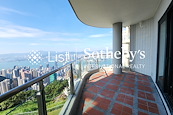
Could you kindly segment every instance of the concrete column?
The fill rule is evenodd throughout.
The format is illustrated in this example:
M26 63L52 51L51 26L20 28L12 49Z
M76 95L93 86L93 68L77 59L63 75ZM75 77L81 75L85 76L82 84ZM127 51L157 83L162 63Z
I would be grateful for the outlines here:
M117 22L119 23L114 23L113 26L113 55L114 53L113 60L113 73L116 74L121 74L122 72L122 68L121 68L122 66L122 54L119 54L120 53L116 51L120 51L122 53L122 47L121 49L122 45L122 22ZM120 59L117 58L121 57ZM115 57L116 56L118 57Z

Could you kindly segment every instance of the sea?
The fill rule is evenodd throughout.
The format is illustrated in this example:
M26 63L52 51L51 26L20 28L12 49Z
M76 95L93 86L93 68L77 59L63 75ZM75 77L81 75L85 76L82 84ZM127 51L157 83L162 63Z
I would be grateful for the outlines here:
M48 58L47 53L48 52L41 52L42 54L42 59L36 63L30 62L32 61L28 59L28 53L14 54L0 54L0 70L5 69L12 69L16 66L21 67L30 67L31 69L35 69L41 67L39 66L47 67L48 63L49 65L49 67L58 66L58 67L62 66L65 62L56 61L58 62L56 62L55 58L56 54L55 53L50 56L50 58ZM112 61L111 59L104 59L106 60L101 60L100 64L103 65L107 66L111 65ZM79 54L80 57L84 54L80 53ZM65 54L65 52L60 53L63 54Z
M23 60L21 61L9 61L11 62L8 61L0 62L0 70L5 69L12 69L16 66L21 67L31 67L29 68L34 69L35 67L35 69L40 67L41 66L46 67L48 63L50 68L51 67L55 66L55 63L51 62L49 62L46 60L41 63L34 64L29 62L28 60ZM58 63L58 66L62 66L64 64L62 63Z
M42 58L36 61L38 62L34 63L35 62L31 60L33 59L29 59L29 55L32 55L29 53L18 53L4 54L0 54L0 70L3 69L12 69L15 67L13 66L24 67L30 67L31 69L38 68L41 66L46 67L49 63L49 67L57 66L55 64L56 61L58 67L63 65L64 64L55 60L56 53L52 53L52 54L48 60L48 53L44 51L41 52L41 57L39 58ZM36 55L37 57L37 54L33 54Z

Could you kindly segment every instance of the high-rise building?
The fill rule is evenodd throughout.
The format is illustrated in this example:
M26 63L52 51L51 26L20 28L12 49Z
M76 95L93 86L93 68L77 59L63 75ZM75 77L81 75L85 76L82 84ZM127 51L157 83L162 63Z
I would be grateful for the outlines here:
M12 72L13 78L16 78L20 76L20 74L19 69L14 69Z
M13 78L12 81L11 89L12 88L14 88L18 86L18 79L17 78Z
M1 73L1 77L2 76L6 77L7 73L8 72L4 69L2 69Z
M6 79L0 82L0 92L1 90L0 94L2 94L10 90L10 79Z
M30 71L26 71L24 73L25 75L25 79L31 80L32 78L31 72Z
M6 77L10 79L14 78L12 77L12 73L7 73Z
M50 75L50 83L57 79L57 73L53 73L55 74Z
M45 84L43 85L47 85L50 84L50 77L46 77L48 78L45 78L43 83Z
M6 72L7 72L6 77L10 79L12 79L13 78L12 74L12 70L11 69L7 69Z
M40 65L39 69L42 70L43 69L43 65Z
M40 91L39 90L39 85L37 83L33 85L30 87L34 90Z
M34 78L38 77L38 73L37 70L33 69L34 70L31 70L32 77Z
M46 68L49 68L49 63L47 63L46 66Z
M28 65L27 70L30 70L30 66L29 67Z
M16 65L12 68L15 69L16 69L17 66Z
M18 77L17 80L18 82L18 86L23 85L25 83L25 79L22 79Z
M21 78L24 79L25 79L25 70L23 69L20 70Z
M21 78L25 80L26 79L27 79L31 80L32 78L32 72L27 70L21 69Z

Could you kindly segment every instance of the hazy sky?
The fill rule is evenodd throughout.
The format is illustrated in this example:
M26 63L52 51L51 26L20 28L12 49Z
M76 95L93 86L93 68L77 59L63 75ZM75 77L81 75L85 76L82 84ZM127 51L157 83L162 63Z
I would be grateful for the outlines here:
M93 50L104 49L107 47L112 48L111 41L112 43L112 29L102 28L97 28L88 26L79 21L75 15L68 1L69 0L0 0L0 54L9 53L16 53L29 52L33 50L56 51L82 51L86 48L90 48Z

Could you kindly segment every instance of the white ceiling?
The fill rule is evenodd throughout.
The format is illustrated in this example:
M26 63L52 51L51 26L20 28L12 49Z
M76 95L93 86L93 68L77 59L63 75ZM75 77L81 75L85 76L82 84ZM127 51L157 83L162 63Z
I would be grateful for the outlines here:
M135 24L139 22L147 19L153 17L158 8L161 1L162 0L69 0L70 4L71 4L74 11L79 19L80 20L84 23L91 26L98 27L108 28L112 28L112 24L118 22L123 22L124 27L126 25L128 25Z

